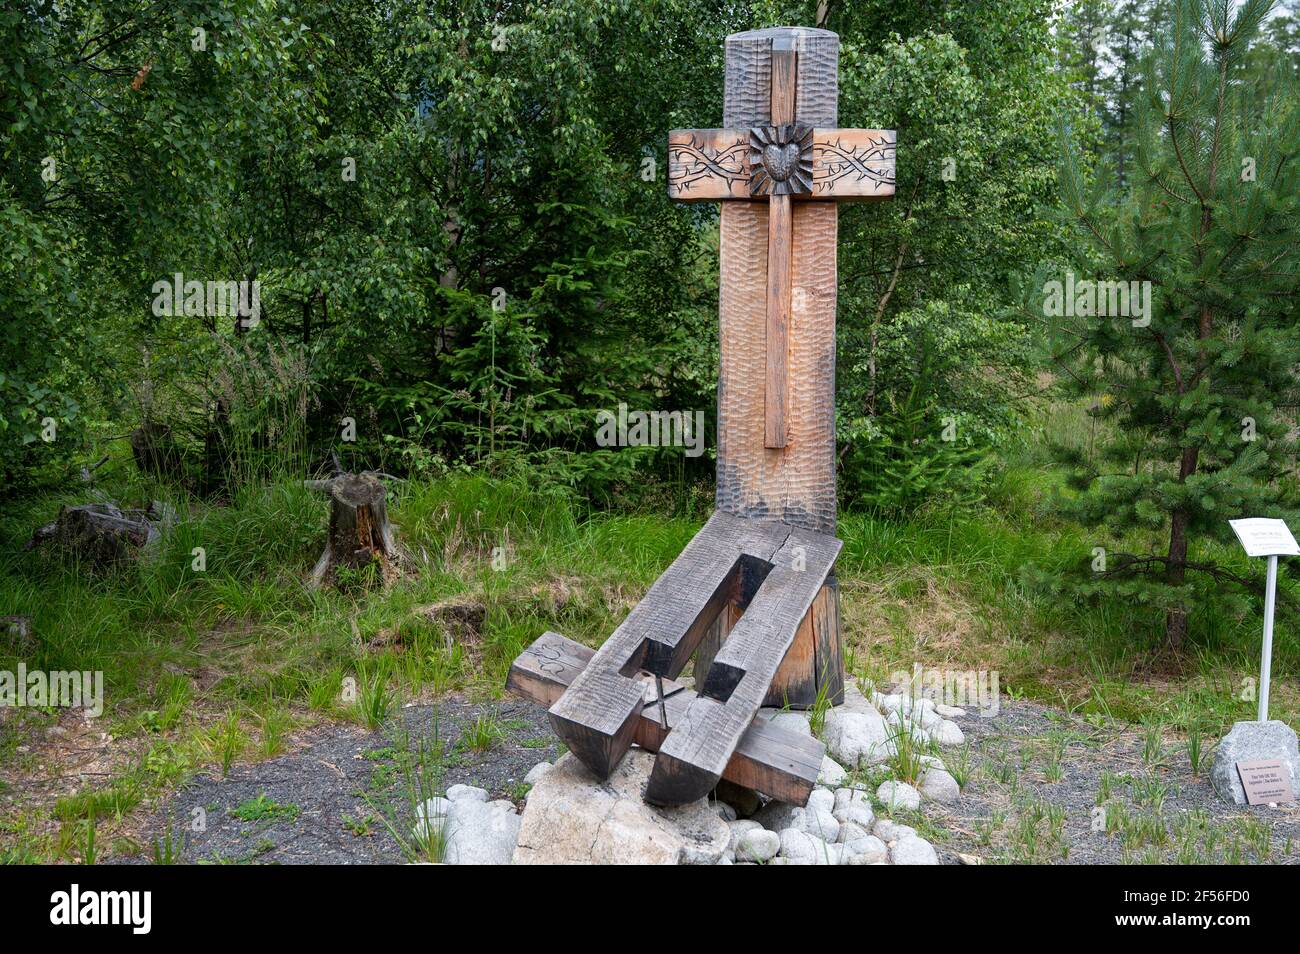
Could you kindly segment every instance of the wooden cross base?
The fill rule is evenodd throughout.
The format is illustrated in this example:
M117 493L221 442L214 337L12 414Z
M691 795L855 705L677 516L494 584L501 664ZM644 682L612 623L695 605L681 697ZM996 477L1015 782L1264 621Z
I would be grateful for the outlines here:
M761 717L754 720L743 735L722 774L722 778L784 802L803 805L815 786L824 754L824 745L809 736L776 727ZM578 673L586 668L596 651L554 632L545 632L512 663L506 686L518 695L549 707L559 699ZM657 690L653 679L647 674L643 680L643 704L633 732L636 745L656 753L670 730L681 722L697 693L671 680L664 680L664 699L668 730L661 727Z
M637 736L645 705L644 675L675 679L707 636L713 635L707 660L696 662L697 693L682 710L673 730L665 733L645 797L659 804L684 804L703 797L715 787L762 706L770 697L772 684L793 646L800 645L793 668L803 670L794 684L816 685L816 632L828 647L839 643L828 638L828 582L842 542L836 538L779 522L715 513L549 709L552 728L578 758L600 778L608 777ZM842 689L841 661L822 652L822 663Z

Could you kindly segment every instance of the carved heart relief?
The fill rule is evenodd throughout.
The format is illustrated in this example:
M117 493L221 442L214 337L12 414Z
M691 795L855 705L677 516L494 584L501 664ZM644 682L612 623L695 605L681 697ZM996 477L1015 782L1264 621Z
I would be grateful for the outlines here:
M788 143L783 146L772 144L766 145L763 150L762 159L764 167L770 177L775 181L785 181L794 172L800 152L799 143Z

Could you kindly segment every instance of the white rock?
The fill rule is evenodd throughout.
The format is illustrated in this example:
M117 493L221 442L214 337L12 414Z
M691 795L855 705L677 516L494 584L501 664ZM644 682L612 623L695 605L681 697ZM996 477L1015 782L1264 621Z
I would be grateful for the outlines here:
M840 830L837 840L841 843L848 843L852 841L870 835L870 829L854 822L845 822L840 825Z
M489 803L472 797L451 799L447 810L444 863L455 865L486 865L509 864L515 851L522 819L508 802L497 801Z
M808 714L800 711L777 709L763 709L759 712L772 726L782 729L811 737L813 735Z
M539 762L528 771L523 780L526 784L535 785L540 779L544 775L552 768L551 763L547 762Z
M824 756L817 780L817 784L833 787L837 786L846 779L848 774L845 769L829 756Z
M714 803L714 807L715 811L722 820L729 823L736 820L738 816L736 809L732 806L724 802L719 801Z
M939 861L936 851L928 841L914 835L909 835L898 840L891 848L891 860L896 865L938 865Z
M950 803L957 800L960 796L960 787L954 776L944 769L931 767L924 772L920 781L920 792L927 799L942 803Z
M858 804L865 804L869 807L870 803L867 793L861 789L840 788L835 791L832 810L837 812L846 809L851 805Z
M921 799L920 793L912 786L903 782L889 781L881 784L876 793L877 800L892 809L915 810L919 808Z
M736 848L736 860L741 861L765 862L776 856L781 848L781 837L776 833L759 828L742 833Z
M854 803L835 812L834 817L842 824L854 824L870 830L875 822L874 810L870 804L865 803Z
M805 807L807 811L820 811L829 812L833 811L836 805L836 796L829 788L815 788L810 794Z
M676 808L657 808L644 802L643 796L656 756L636 747L628 752L607 780L597 779L570 754L563 755L531 791L523 816L513 860L517 864L715 864L723 857L731 841L732 832L705 799Z
M942 746L960 746L966 741L963 731L954 721L944 719L931 731L931 737Z
M747 832L757 830L764 830L761 824L751 819L738 820L728 823L728 827L731 835L728 849L734 853L740 837Z
M915 829L909 826L895 822L889 819L881 818L876 821L872 833L887 844L892 844L902 838L916 835Z
M845 685L845 694L844 701L841 707L836 707L841 711L877 715L881 714L871 700L864 696L855 683L850 682Z
M456 784L448 788L446 792L446 798L453 802L464 799L479 802L487 802L490 794L482 788L461 784Z
M787 859L787 863L811 865L816 863L816 859L820 848L825 845L820 840L803 831L791 828L787 828L779 834L780 848L780 855Z
M828 844L824 843L819 846L814 864L821 865L840 865L844 863L847 846L837 843Z
M830 811L818 808L806 810L803 825L804 831L820 840L828 842L834 842L838 836L840 824Z
M829 750L836 760L843 765L855 767L861 764L877 764L885 761L893 755L895 750L891 737L891 732L883 717L874 713L832 711L826 715L824 739Z
M414 829L415 838L424 842L429 836L429 825L435 833L440 830L445 833L447 811L450 805L449 801L442 797L435 796L427 800L416 809L417 822Z
M733 865L734 863L733 859L729 856L724 854L717 862L718 865Z
M872 835L862 835L864 836L843 842L845 858L844 863L852 865L865 865L886 862L888 858L888 849L884 842Z
M966 710L958 707L942 704L936 704L935 709L938 715L946 719L952 719L966 715Z

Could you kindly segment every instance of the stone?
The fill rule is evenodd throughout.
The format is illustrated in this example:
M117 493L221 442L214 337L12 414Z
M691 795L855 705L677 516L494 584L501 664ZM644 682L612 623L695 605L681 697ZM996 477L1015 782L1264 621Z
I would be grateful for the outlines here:
M892 733L882 716L876 713L831 711L826 714L824 740L832 756L842 765L856 767L862 764L878 764L887 760L895 754L895 748L891 738Z
M461 784L456 784L448 788L446 792L446 798L454 802L462 799L480 802L487 802L490 794L482 788Z
M844 863L846 846L838 843L824 843L818 847L814 864L821 865L840 865Z
M825 842L834 842L838 836L840 823L829 810L818 808L805 810L803 830L809 834Z
M1236 762L1269 759L1281 759L1290 771L1293 792L1300 793L1300 752L1297 745L1297 734L1285 723L1278 720L1236 722L1230 731L1220 742L1216 751L1210 774L1212 786L1221 799L1237 805L1247 805L1245 793L1236 768Z
M853 841L870 835L870 829L852 821L841 823L839 834L837 840L841 843L849 843Z
M743 833L738 841L735 852L737 861L766 862L777 855L781 847L781 837L776 833L761 828L757 828Z
M816 864L816 860L819 849L824 843L819 844L820 840L801 830L788 828L780 832L779 838L780 846L779 853L790 864L802 864L809 865Z
M717 801L713 803L715 811L724 822L731 822L737 820L738 814L735 808L725 802Z
M941 803L950 803L956 801L960 796L960 787L954 776L944 769L931 767L926 769L920 780L919 790L924 798Z
M836 802L835 794L829 788L815 788L811 793L805 807L805 811L823 811L828 813L834 810Z
M848 805L844 808L833 813L836 820L840 822L842 827L846 824L856 825L870 831L875 822L874 810L868 802L857 802Z
M889 781L881 784L877 790L876 799L890 809L915 810L919 808L921 797L919 792L912 786L903 782Z
M766 805L753 815L753 819L769 830L780 832L785 829L792 828L803 830L805 810L803 807L773 800Z
M813 735L809 718L806 713L798 711L768 708L760 710L760 716L764 717L772 726L810 737Z
M836 787L848 777L848 773L842 766L829 756L824 756L817 780L817 784L832 787Z
M841 706L837 707L840 711L854 713L880 715L876 705L862 693L856 684L851 681L845 684L844 700Z
M895 822L889 819L882 818L877 820L873 828L873 834L887 844L892 844L902 838L916 835L915 829L909 826Z
M747 832L755 830L765 830L761 824L751 819L736 820L727 824L730 832L730 839L728 847L730 851L734 852L736 848L740 837Z
M915 835L908 835L897 840L890 849L891 859L894 865L938 865L939 861L936 851L929 842Z
M522 819L510 803L502 801L486 802L469 795L450 800L446 813L444 863L454 865L488 865L509 864L515 852Z
M844 863L851 865L866 865L888 862L888 849L884 842L872 835L864 835L848 841L843 842L844 854Z
M930 730L931 738L941 746L953 747L963 745L965 741L964 731L954 722L946 719L940 721L934 728Z
M547 762L540 762L531 768L525 776L523 780L526 784L535 785L545 773L551 769L551 763Z
M842 811L855 804L864 804L870 807L870 802L866 792L858 789L840 788L835 791L832 810L836 812Z
M447 812L451 803L445 798L436 796L425 801L422 805L418 806L416 812L417 822L414 829L414 837L423 843L429 838L431 825L434 832L441 830L445 833Z
M936 704L935 709L937 714L946 719L952 719L967 715L966 710L959 707L942 704Z
M644 749L632 748L606 781L595 778L571 753L562 756L531 791L523 815L513 860L518 864L717 864L731 844L732 832L705 798L685 806L662 808L647 804L643 798L655 757Z

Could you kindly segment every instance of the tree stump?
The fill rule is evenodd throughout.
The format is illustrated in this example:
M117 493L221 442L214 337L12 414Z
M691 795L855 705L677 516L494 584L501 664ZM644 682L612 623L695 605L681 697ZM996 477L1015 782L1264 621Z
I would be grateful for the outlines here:
M330 519L326 547L312 573L314 585L329 577L337 581L339 568L361 572L373 566L378 570L382 581L387 582L397 573L399 554L386 512L386 487L377 477L367 474L342 474L322 483L322 489L328 489L330 502Z
M106 568L134 556L139 551L155 544L161 536L158 526L170 524L173 515L160 502L153 502L148 509L124 510L111 503L96 503L62 507L57 520L36 529L25 548L30 550L48 541L86 561L93 568Z

